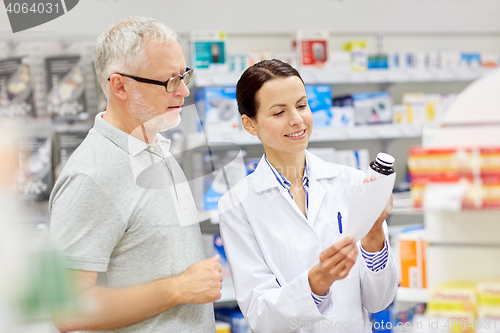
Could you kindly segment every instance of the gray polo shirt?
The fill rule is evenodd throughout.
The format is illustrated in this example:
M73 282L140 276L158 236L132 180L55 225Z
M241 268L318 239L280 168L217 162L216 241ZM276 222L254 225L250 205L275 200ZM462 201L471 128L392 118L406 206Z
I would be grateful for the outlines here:
M49 205L51 215L50 238L61 251L65 267L73 269L99 272L98 284L113 287L123 287L146 283L163 278L179 275L194 263L206 258L202 243L200 228L196 220L196 208L183 172L169 152L170 141L158 135L156 144L149 145L118 129L103 119L101 113L95 118L95 124L86 138L69 159L57 181L51 194ZM174 332L199 333L215 332L215 328L212 304L197 305L193 304L181 304L147 320L118 329L102 331L126 333L137 332Z

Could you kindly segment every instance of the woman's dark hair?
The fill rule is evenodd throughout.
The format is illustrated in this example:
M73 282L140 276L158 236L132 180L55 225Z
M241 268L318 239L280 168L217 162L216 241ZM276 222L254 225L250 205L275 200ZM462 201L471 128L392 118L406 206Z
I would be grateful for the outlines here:
M246 69L238 81L236 88L236 98L240 115L246 115L251 118L255 118L259 105L256 99L256 94L266 82L277 78L295 76L299 77L302 82L303 81L298 71L288 64L276 59L270 60L263 60Z

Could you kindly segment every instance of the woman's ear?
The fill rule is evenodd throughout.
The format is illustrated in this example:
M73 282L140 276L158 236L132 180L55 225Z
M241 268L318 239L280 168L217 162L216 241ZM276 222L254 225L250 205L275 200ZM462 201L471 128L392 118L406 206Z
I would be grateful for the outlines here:
M254 120L246 115L245 114L241 116L241 117L242 124L246 131L252 135L258 135L257 131L254 126Z

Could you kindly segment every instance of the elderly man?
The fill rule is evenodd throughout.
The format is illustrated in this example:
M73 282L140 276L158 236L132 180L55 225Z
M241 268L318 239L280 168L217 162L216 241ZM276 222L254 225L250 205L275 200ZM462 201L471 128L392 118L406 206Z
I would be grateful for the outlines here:
M212 302L221 297L222 268L216 256L206 260L199 227L194 218L195 205L182 171L168 151L170 142L157 133L179 125L181 108L189 90L186 85L193 73L186 65L182 50L173 31L154 19L134 17L121 22L101 34L97 41L94 52L96 72L100 84L108 98L107 110L97 115L94 126L82 144L70 158L54 187L49 204L51 215L50 237L62 252L63 265L76 273L78 284L86 306L85 311L74 314L53 314L55 325L62 331L141 332L215 332Z

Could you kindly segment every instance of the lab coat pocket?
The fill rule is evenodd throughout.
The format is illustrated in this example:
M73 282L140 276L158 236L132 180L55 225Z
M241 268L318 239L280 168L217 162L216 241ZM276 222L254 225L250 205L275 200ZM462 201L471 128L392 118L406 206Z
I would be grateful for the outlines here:
M348 277L342 280L337 281L333 284L330 291L332 296L332 316L329 318L332 326L337 328L336 332L349 332L358 333L366 331L362 327L363 321L362 323L363 317L361 311L361 293L359 279Z
M332 244L338 241L339 241L346 236L345 230L345 226L344 221L340 220L340 222L338 218L336 218L329 221L329 227L330 233L332 236Z

